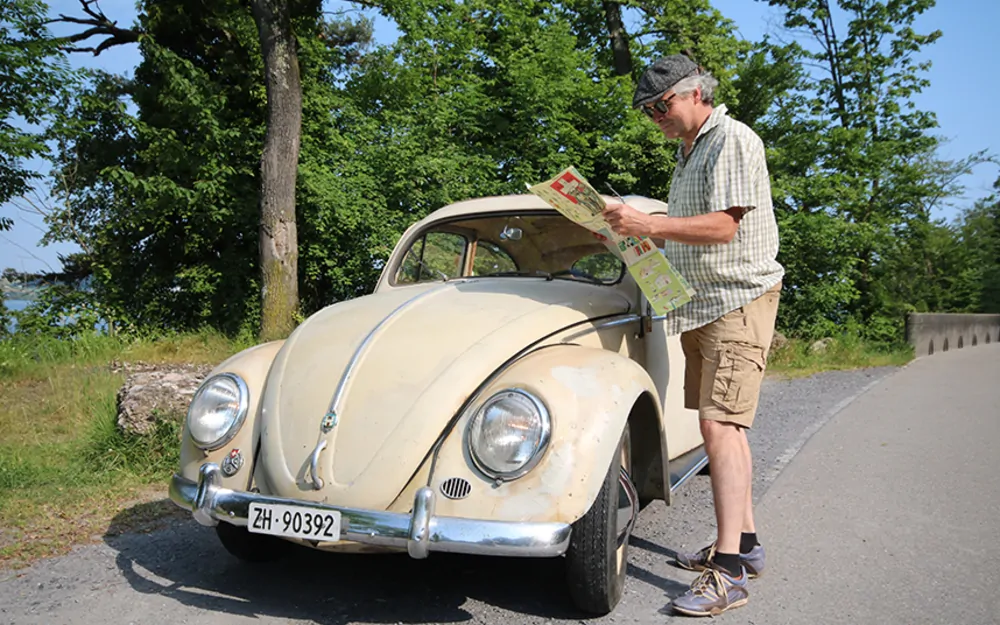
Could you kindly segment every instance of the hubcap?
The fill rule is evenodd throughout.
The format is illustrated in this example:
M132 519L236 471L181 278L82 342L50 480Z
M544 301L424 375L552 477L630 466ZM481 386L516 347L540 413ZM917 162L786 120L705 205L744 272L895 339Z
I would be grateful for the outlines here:
M617 519L618 546L621 547L630 535L636 521L638 510L638 496L629 474L624 467L620 469L619 482L619 489Z
M638 511L638 496L628 472L631 467L631 447L628 433L626 433L621 452L620 470L618 478L618 500L616 519L616 537L617 535L615 558L616 569L619 575L624 574L626 562L627 542L634 526Z

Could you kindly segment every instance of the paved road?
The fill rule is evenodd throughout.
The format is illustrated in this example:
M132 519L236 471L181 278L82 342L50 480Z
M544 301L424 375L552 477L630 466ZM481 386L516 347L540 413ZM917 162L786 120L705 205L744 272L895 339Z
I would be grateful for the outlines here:
M751 605L719 619L731 623L899 622L995 623L1000 610L995 600L997 550L986 531L998 527L998 480L986 467L998 429L996 390L1000 346L982 346L923 359L905 368L828 373L801 380L766 382L753 443L760 524L773 561L772 570L752 586ZM151 534L117 536L19 572L0 572L0 623L143 624L314 623L344 625L359 623L579 623L583 617L571 609L562 583L560 562L474 558L434 554L422 563L395 556L334 557L305 550L267 569L239 564L221 549L213 534L188 520ZM633 538L626 597L613 615L587 623L648 623L681 622L663 607L695 576L668 565L672 549L698 547L713 534L709 478L698 475L670 508L655 503L644 511ZM944 591L952 593L945 603L931 601ZM939 453L928 452L941 442Z
M733 621L773 625L807 623L816 625L849 623L986 625L1000 623L1000 453L1000 345L994 344L935 355L915 362L859 398L816 435L775 482L756 511L762 525L781 540L770 550L775 574L760 578L749 606Z

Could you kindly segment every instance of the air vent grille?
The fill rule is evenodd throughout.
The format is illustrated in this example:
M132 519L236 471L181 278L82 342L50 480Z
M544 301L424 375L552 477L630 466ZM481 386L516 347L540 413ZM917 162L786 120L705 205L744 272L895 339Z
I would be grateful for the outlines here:
M462 499L468 496L471 492L471 485L469 481L463 478L448 478L441 484L440 489L443 495L448 498L453 500Z

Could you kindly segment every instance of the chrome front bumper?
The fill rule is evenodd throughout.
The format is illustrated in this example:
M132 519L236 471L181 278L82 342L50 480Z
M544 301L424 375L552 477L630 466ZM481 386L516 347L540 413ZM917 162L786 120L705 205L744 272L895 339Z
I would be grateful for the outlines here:
M214 526L220 521L242 526L247 526L249 504L255 502L292 505L341 512L341 539L353 542L404 549L414 558L426 558L430 551L518 557L554 557L564 554L569 545L571 526L564 523L522 523L434 516L435 493L428 487L419 488L415 496L412 514L356 509L227 489L220 486L222 477L220 467L212 462L201 466L197 483L175 474L170 485L170 497L178 506L192 511L194 518L203 525Z

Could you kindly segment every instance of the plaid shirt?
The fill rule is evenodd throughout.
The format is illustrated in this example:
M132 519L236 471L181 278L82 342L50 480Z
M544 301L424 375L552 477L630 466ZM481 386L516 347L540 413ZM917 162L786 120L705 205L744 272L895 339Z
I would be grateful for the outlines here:
M664 252L671 263L689 282L696 292L691 301L668 314L665 321L666 334L675 334L704 326L749 303L780 282L785 271L776 259L779 241L763 144L760 138L746 125L729 117L725 105L719 105L699 130L691 153L685 158L682 145L678 151L678 162L672 179L668 202L670 217L688 217L738 207L746 208L733 241L725 244L690 245L672 241L665 241Z

